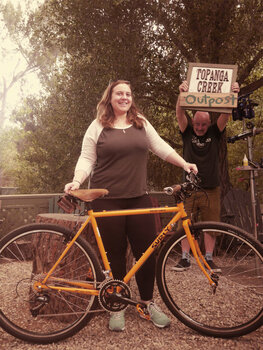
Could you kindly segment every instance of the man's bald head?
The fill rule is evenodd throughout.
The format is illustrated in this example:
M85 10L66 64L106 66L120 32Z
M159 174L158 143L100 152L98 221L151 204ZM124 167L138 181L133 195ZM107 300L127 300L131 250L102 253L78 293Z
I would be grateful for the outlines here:
M194 116L193 121L193 127L194 131L197 136L203 136L207 132L208 128L211 124L211 121L210 116L208 112L201 111L197 111Z

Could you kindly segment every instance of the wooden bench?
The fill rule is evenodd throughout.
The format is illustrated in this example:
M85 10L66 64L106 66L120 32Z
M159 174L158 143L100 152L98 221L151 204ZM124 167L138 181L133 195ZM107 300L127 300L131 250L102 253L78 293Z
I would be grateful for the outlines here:
M254 234L253 224L252 209L251 198L250 193L242 190L233 188L226 195L223 201L223 208L221 217L222 221L239 227L251 234ZM263 242L263 228L262 219L259 202L257 199L257 212L256 212L258 228L258 237L261 242Z
M73 230L76 232L87 218L87 216L81 216L72 214L60 213L44 213L42 214L38 214L36 218L36 223L49 223L58 225L66 227L71 230ZM102 265L102 261L94 234L91 226L88 224L87 228L83 231L82 235L89 243L95 251ZM129 244L126 255L126 259L127 269L130 269L133 263L133 256Z

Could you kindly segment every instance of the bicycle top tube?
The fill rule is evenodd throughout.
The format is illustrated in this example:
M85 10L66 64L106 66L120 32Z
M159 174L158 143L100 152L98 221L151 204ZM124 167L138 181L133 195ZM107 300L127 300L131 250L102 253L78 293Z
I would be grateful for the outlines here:
M136 209L132 209L122 210L124 209L118 210L110 210L97 212L93 212L91 216L97 217L101 217L120 216L135 215L150 214L165 213L169 213L178 212L182 210L182 207L176 206L171 207L165 206L166 207L146 208Z

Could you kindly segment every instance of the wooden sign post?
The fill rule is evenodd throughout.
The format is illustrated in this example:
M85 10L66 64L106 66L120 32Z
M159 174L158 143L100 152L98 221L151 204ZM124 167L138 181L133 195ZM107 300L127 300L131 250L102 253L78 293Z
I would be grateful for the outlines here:
M189 88L188 92L184 92L180 93L180 104L183 109L199 110L204 111L210 111L224 113L231 113L232 109L237 107L238 95L237 93L233 93L231 89L232 84L236 81L237 71L237 65L232 65L197 63L189 63L189 67L187 76L187 80Z

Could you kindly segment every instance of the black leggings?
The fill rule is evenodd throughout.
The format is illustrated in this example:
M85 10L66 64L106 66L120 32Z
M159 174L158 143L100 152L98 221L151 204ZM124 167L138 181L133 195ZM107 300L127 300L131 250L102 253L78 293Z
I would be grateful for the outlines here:
M126 275L126 261L127 239L128 238L133 254L136 260L140 258L143 252L146 250L156 237L156 230L154 216L150 214L146 215L139 215L125 216L101 218L97 218L98 227L109 259L114 278L121 279ZM94 211L144 208L153 206L149 195L144 195L140 197L124 199L96 199L92 204ZM147 301L152 299L154 286L155 274L155 254L152 255L135 275L141 299Z

